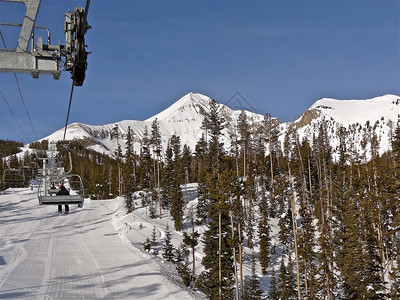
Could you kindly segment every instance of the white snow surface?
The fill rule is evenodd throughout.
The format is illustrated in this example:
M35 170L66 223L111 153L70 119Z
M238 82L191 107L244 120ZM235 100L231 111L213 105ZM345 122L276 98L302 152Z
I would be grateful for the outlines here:
M176 273L175 267L165 263L160 259L144 252L138 247L153 226L142 220L144 228L140 229L136 226L137 216L134 214L126 215L122 207L122 199L100 200L85 199L84 208L70 207L70 215L58 215L56 206L39 206L36 194L36 185L32 188L14 188L0 194L0 299L205 299L204 295L185 287ZM163 224L161 219L158 231Z
M382 96L364 100L339 100L328 98L324 98L315 102L310 108L318 110L326 116L332 118L337 122L346 127L349 125L356 123L363 125L368 121L373 124L382 118L389 120L396 121L400 112L400 97L395 95L385 95Z
M379 142L379 153L382 154L391 149L390 134L395 128L400 118L400 97L395 95L386 95L364 100L340 100L324 98L314 103L307 111L294 121L294 124L300 124L309 111L314 113L313 119L306 125L302 125L298 130L300 138L307 138L310 142L314 133L318 133L319 121L325 120L330 145L333 147L334 157L338 157L338 148L339 144L338 135L338 131L339 127L343 127L350 131L347 142L348 145L353 144L359 154L366 152L367 160L371 155L368 144L367 149L363 150L361 144L364 134L368 132L367 123L377 137Z

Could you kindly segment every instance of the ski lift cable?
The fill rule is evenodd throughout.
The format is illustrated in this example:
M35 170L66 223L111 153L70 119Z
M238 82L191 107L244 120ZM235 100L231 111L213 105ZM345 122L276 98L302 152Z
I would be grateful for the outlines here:
M4 37L0 28L0 37L3 43L5 48L7 48L6 45Z
M65 141L67 128L68 124L69 117L70 111L72 100L74 88L74 83L72 83L71 91L70 94L69 103L68 107L66 120L64 132L63 141Z
M86 3L85 9L84 20L84 24L87 24L87 18L90 2L90 0L87 0Z
M24 107L27 115L30 122L30 125L34 134L36 139L38 139L38 137L34 128L33 125L31 118L26 105L24 99L19 82L18 78L16 73L14 73L14 77L16 82L20 97Z
M15 116L15 115L10 106L6 98L0 89L0 94L7 106L14 119L18 126L24 137L27 138L27 137L20 124ZM17 136L20 138L18 134Z
M38 137L33 126L33 124L29 113L26 105L24 99L19 82L18 78L16 74L17 73L13 73L17 86L21 100L25 109L27 115L30 122L30 125L34 134L36 138L37 140L38 138ZM0 36L4 45L5 48L7 48L7 46L3 35L0 28Z
M21 138L16 132L13 127L11 127L4 117L0 114L0 117L9 129L17 136L20 141L21 139Z

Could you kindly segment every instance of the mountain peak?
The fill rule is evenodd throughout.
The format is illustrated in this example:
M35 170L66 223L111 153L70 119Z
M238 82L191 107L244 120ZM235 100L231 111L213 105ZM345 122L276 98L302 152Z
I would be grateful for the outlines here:
M207 107L208 103L212 99L207 96L198 93L190 92L182 97L177 101L161 112L155 115L150 118L145 120L147 122L153 121L154 119L161 120L180 117L179 118L185 117L184 118L188 117L187 114L194 110L196 113L203 108Z

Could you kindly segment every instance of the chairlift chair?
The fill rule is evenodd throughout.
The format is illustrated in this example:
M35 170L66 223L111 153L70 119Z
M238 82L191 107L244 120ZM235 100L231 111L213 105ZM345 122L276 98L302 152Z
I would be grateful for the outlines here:
M58 183L70 188L69 189L70 195L56 195L59 191L58 187L54 183L54 186L50 176L44 176L41 181L38 190L38 197L40 205L57 205L76 204L80 207L83 207L85 193L81 177L76 174L66 174Z
M35 174L35 171L33 167L31 166L23 166L22 169L26 178L29 180L34 178Z
M3 171L3 176L2 180L3 180L4 189L11 187L23 187L25 183L25 175L23 170L22 169L8 168Z
M58 159L55 155L50 155L49 157L43 159L43 167L42 176L38 190L39 205L55 205L78 204L79 208L83 206L85 193L83 183L81 177L76 174L70 174L72 167L72 160L69 152L70 166L70 170L65 173L64 167L60 166L60 163ZM59 189L57 188L61 183L67 188L69 188L69 195L58 195ZM54 154L55 150L51 149Z

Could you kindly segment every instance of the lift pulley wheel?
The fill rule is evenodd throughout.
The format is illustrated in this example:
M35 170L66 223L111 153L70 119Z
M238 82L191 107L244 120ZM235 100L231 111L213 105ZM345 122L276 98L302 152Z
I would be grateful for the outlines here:
M85 40L84 36L88 27L84 15L85 15L83 10L76 10L75 13L75 37L73 54L74 54L73 60L73 64L71 77L75 86L82 86L84 80L87 67L87 57L88 53L85 49Z

